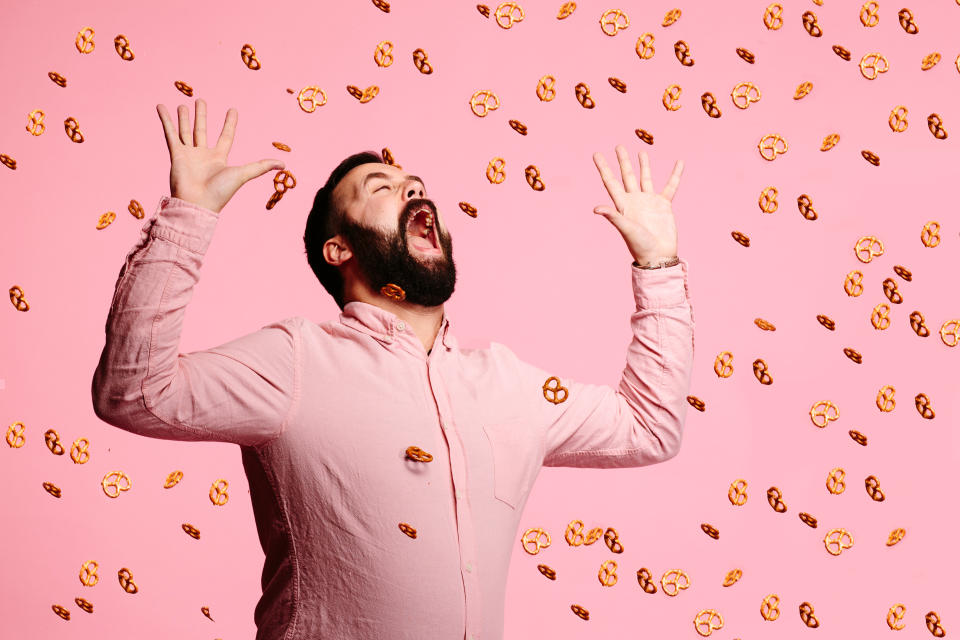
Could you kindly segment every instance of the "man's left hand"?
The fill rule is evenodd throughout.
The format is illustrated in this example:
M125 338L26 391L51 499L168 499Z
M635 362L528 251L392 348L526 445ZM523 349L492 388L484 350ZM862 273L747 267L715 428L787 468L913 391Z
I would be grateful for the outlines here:
M616 227L626 242L630 252L638 263L643 265L677 256L677 231L671 202L678 186L683 167L683 160L678 160L666 185L661 193L655 193L651 177L649 160L646 151L640 151L640 180L638 184L624 145L616 145L616 151L623 183L614 176L603 156L598 151L592 156L605 186L616 208L601 205L594 208L595 214L604 216Z

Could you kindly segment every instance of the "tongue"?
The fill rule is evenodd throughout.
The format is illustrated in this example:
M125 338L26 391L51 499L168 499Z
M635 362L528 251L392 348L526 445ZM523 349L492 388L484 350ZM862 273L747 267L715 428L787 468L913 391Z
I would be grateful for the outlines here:
M419 236L411 235L410 238L410 242L414 247L425 250L430 250L434 248L432 243L429 238L424 238Z

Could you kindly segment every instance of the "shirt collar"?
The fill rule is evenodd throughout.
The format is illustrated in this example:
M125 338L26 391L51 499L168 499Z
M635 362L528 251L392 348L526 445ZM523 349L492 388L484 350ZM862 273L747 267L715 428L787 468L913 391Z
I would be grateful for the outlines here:
M395 344L409 347L418 353L422 353L422 344L408 325L401 328L402 320L394 313L375 305L361 301L355 300L346 303L339 316L340 323L370 335L386 345ZM444 311L443 319L434 346L441 343L449 350L457 348L458 343L451 331L451 321L448 314Z

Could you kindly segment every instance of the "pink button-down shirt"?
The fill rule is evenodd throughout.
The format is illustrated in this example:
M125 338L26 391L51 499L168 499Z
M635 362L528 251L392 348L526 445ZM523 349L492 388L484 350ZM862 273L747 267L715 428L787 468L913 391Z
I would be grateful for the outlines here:
M91 386L96 415L113 426L148 437L189 441L226 441L240 445L264 559L261 597L254 611L258 640L375 639L499 640L502 636L506 574L522 510L541 466L620 468L649 465L675 456L680 447L693 359L693 315L687 288L687 263L650 271L631 266L636 311L630 317L633 334L618 389L558 377L568 396L543 391L551 373L521 361L508 347L494 342L485 349L459 349L446 314L429 355L416 335L393 313L361 301L348 302L337 320L317 323L303 317L289 317L214 348L183 354L178 349L184 316L219 214L176 198L164 197L128 255L119 276L106 325L106 343ZM434 456L431 462L408 460L404 450L415 445ZM416 529L415 539L403 533L400 522Z

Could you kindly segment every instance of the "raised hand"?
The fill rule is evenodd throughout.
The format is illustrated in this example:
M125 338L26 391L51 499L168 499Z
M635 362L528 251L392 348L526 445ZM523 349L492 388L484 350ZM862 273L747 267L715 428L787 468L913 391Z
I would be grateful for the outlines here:
M186 105L178 105L179 136L164 105L158 103L157 108L164 130L171 160L170 184L171 196L185 200L218 213L242 185L248 181L271 170L284 168L284 162L274 159L264 159L241 166L227 166L227 156L232 145L238 115L235 108L228 109L223 128L214 148L208 148L206 140L206 106L204 100L197 98L195 105L194 129L190 130L188 109Z
M671 201L677 189L684 162L679 159L662 193L656 193L652 183L648 155L644 150L639 153L641 173L639 185L633 170L624 145L616 145L616 151L623 183L614 176L603 156L598 151L592 156L605 186L616 208L604 205L596 206L593 213L606 217L620 232L635 260L642 265L669 259L677 256L677 231Z

